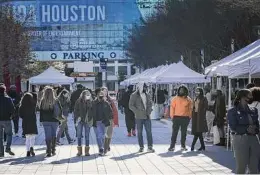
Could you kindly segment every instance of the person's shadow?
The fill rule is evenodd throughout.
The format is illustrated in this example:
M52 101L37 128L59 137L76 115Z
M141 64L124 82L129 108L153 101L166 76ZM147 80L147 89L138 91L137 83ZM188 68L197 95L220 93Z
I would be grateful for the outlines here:
M55 161L51 162L51 164L56 164L56 165L60 164L71 163L75 163L85 161L93 160L97 158L99 156L96 154L92 154L94 155L86 156L77 156L68 158Z
M1 161L0 160L0 164L8 164L12 165L27 164L39 162L42 162L45 158L45 153L41 154L40 154L33 157L27 157L11 158L5 159Z
M109 158L112 159L116 161L118 161L130 159L136 158L143 155L148 154L148 152L141 153L137 152L136 153L132 153L130 154L124 155L117 157L113 157Z

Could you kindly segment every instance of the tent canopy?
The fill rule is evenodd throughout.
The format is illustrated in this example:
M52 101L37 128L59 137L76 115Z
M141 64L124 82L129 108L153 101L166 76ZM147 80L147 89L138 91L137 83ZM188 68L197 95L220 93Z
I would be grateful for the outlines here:
M158 84L180 83L201 83L210 82L210 78L209 78L202 74L200 74L187 67L183 62L180 62L176 64L170 64L172 65L168 66L167 71L162 72L161 74L156 77L155 82Z
M205 72L206 74L210 74L211 75L215 74L223 76L228 76L229 74L229 69L230 65L232 65L247 59L251 59L253 58L260 57L260 39L232 54L213 64L207 67L206 66Z
M260 55L259 57L253 58L249 58L245 60L239 62L230 66L229 69L229 78L259 78L260 76Z
M164 66L157 66L159 67L149 69L140 74L132 79L130 81L131 84L136 84L141 81L142 81L144 82L147 77L153 74L154 74L162 68Z
M42 73L37 76L33 77L29 79L30 84L36 84L40 85L53 84L61 85L70 84L74 83L74 78L68 77L60 73L59 71L52 67L50 67Z

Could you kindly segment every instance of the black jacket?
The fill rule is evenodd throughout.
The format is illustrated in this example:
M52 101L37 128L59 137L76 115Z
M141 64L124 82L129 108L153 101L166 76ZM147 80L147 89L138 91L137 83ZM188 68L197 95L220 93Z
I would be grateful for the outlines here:
M11 98L5 94L0 94L0 121L7 121L11 120L11 118L15 111L15 108Z
M78 100L80 96L83 91L82 89L78 89L72 93L71 96L71 101L70 99L71 104L71 108L70 109L72 113L74 110L75 104L77 100Z
M101 101L101 102L99 100L95 100L93 103L92 109L93 111L93 126L96 127L96 122L98 121L97 117L98 119L98 112L102 112L102 117L101 121L106 125L104 126L109 126L110 124L109 120L113 118L112 108L111 107L107 101ZM100 110L98 111L98 104L100 103L101 107L104 110Z
M35 103L28 106L21 106L19 109L19 116L23 119L22 124L22 126L24 134L38 134L37 124L36 115L36 105Z
M123 106L125 110L125 114L128 116L134 116L133 110L132 112L129 108L129 103L130 97L133 92L129 91L128 91L126 92L125 92L122 98L122 106Z

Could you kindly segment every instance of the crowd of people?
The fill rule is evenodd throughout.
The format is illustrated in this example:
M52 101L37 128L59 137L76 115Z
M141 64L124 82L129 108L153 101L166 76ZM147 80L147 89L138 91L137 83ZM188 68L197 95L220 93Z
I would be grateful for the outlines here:
M105 155L110 149L111 140L113 135L113 128L119 126L118 119L118 113L116 105L109 95L106 87L99 88L95 90L95 93L90 90L85 88L80 84L77 85L77 90L71 93L64 87L61 87L41 86L38 92L29 92L25 93L21 96L16 93L16 89L13 85L8 93L4 84L0 84L0 157L4 157L4 153L15 155L11 150L12 138L13 134L11 120L13 120L14 131L15 135L18 135L19 123L19 118L22 118L22 125L23 135L26 139L25 144L26 145L27 157L35 156L34 147L36 137L38 133L37 118L37 111L39 112L40 118L40 122L43 127L45 135L46 151L46 157L50 157L56 154L56 145L61 145L60 138L65 135L69 144L76 142L70 135L67 121L68 121L69 112L73 114L77 140L77 156L82 156L82 145L83 131L84 129L85 142L84 153L85 157L90 155L89 138L91 128L93 127L95 132L100 156ZM3 140L7 141L5 150L4 148Z
M14 130L15 136L18 132L19 126L19 116L22 120L22 124L23 134L26 138L26 144L27 156L35 156L34 148L35 138L38 133L36 111L39 111L40 117L40 121L44 129L46 145L46 158L56 154L56 144L60 145L60 138L65 135L69 144L75 142L70 135L67 122L69 113L73 114L77 140L77 156L83 156L82 141L83 135L85 136L84 155L89 157L90 153L89 138L91 128L93 127L95 132L97 143L99 150L99 155L104 155L111 150L110 146L113 133L113 128L119 126L117 107L109 95L106 87L98 88L93 93L90 89L86 89L78 83L77 88L72 94L65 88L55 89L49 86L39 88L38 94L34 93L25 93L21 98L15 91L15 87L11 87L9 92L6 92L6 88L4 84L0 84L0 156L3 157L5 152L11 155L15 154L11 151L12 137L13 134L11 120L13 120ZM191 151L194 151L197 140L199 139L201 147L197 151L203 151L206 149L204 141L209 141L212 127L217 127L219 140L218 146L224 146L226 143L224 127L227 123L231 130L231 142L234 149L234 153L237 167L236 172L242 174L247 172L254 173L260 172L259 149L260 144L258 136L259 132L260 94L260 88L250 84L244 89L236 91L232 109L226 110L225 96L220 89L214 93L208 88L197 87L194 92L195 96L192 100L188 88L184 85L179 86L174 95L167 100L165 90L161 95L165 95L165 98L160 97L159 102L169 109L169 115L172 120L172 135L168 151L174 151L177 140L178 132L181 129L181 151L187 151L186 140L188 126L191 120L193 140L191 146ZM129 86L127 90L120 95L119 103L119 107L124 109L127 134L128 137L137 135L139 146L139 152L144 152L143 129L144 128L147 136L148 152L154 152L153 143L151 115L153 106L153 95L148 92L148 86L141 82L136 85L136 91L133 86ZM7 142L5 151L3 144L4 138Z

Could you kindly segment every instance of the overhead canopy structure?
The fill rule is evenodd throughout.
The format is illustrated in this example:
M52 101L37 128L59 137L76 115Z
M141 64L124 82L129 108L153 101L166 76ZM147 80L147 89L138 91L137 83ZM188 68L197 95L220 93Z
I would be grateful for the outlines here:
M52 67L50 67L42 73L37 76L30 78L29 81L30 84L39 85L46 85L50 84L55 85L61 85L70 84L74 83L74 78L68 77L60 73L59 71Z
M202 74L200 74L187 67L183 62L178 62L180 63L170 65L167 69L167 70L158 75L155 80L155 83L160 84L180 83L201 83L210 82L210 78Z
M120 83L121 86L127 86L131 84L130 81L134 78L140 75L140 73L137 73L133 75L132 76L125 80Z
M154 74L158 71L163 67L165 66L157 66L159 67L149 69L143 72L138 76L137 76L130 80L131 85L132 84L136 84L141 81L144 82L147 77Z
M255 78L259 78L260 76L260 56L259 57L253 58L249 58L232 65L229 68L229 78L250 78L248 79ZM258 53L260 54L260 52Z
M239 63L237 62L242 62L245 60L249 60L255 58L260 57L260 39L256 41L242 49L232 54L213 64L207 67L206 66L205 72L206 74L211 75L228 76L229 76L229 70L230 66Z

